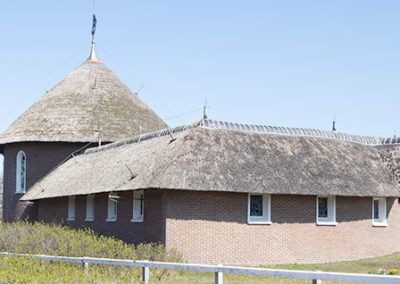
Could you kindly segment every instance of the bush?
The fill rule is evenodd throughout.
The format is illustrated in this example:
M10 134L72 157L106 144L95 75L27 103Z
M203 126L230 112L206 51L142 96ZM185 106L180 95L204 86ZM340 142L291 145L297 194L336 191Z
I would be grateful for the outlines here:
M138 260L160 261L167 262L183 262L182 256L174 250L166 251L164 244L144 243L137 246L123 242L112 237L107 237L96 233L90 229L74 229L68 226L38 222L32 223L20 221L13 223L6 223L0 222L0 251L27 254L40 254L64 256L108 258ZM37 274L34 282L40 282L48 276L56 282L110 282L115 283L140 281L140 269L134 268L91 265L89 275L84 274L81 265L66 263L62 263L10 257L11 258L0 258L0 281L19 282L25 283L32 282L32 277ZM176 272L157 269L151 269L152 277L160 279ZM57 275L56 280L49 275Z
M398 269L389 269L388 271L387 269L387 274L390 275L396 275L400 272L399 271Z

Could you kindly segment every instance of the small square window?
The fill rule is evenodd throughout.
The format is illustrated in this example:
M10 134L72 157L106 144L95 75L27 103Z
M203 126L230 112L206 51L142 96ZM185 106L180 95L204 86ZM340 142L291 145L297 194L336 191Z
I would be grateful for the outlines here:
M372 207L372 212L373 226L387 226L386 217L386 198L373 198Z
M320 225L336 225L336 207L335 196L318 196L317 199L317 224Z
M67 221L74 221L75 217L75 196L69 196L68 199L68 216Z
M95 204L94 200L95 196L93 195L88 195L86 199L86 217L85 221L93 221L95 217Z
M248 197L248 223L251 224L271 224L271 215L270 211L271 203L271 199L270 195L266 194L249 194Z
M110 193L108 197L108 217L106 220L106 221L111 222L113 222L117 220L117 199L120 197L115 193Z
M144 191L142 190L136 190L138 191L133 191L133 216L131 220L131 222L143 222L144 218Z

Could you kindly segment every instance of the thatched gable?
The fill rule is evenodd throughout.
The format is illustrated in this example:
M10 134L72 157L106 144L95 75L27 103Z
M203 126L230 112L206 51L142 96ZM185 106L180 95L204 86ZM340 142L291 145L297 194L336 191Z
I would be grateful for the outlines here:
M86 142L97 141L99 132L102 141L111 142L138 135L140 127L146 132L154 131L165 128L166 124L121 81L116 75L100 62L87 61L72 72L63 80L48 92L17 119L0 137L0 144L30 141L40 141L51 142L55 141L72 142Z
M393 173L382 155L386 153L382 146L374 146L328 138L281 134L272 134L222 129L203 122L201 124L178 128L170 131L166 130L122 142L115 143L98 149L89 150L84 154L69 160L36 184L23 196L22 200L32 200L73 195L81 195L104 192L156 188L186 190L211 191L249 192L281 194L364 196L400 196L400 188Z

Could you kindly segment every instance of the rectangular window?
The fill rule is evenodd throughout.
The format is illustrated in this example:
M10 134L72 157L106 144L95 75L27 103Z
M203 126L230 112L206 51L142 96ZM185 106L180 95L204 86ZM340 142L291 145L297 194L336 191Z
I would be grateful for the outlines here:
M69 196L68 199L68 216L67 221L73 221L75 218L75 196Z
M117 220L117 199L119 198L117 194L115 193L110 193L108 197L108 217L106 221L112 222Z
M386 217L386 198L373 198L372 208L372 212L373 226L387 226Z
M143 190L139 190L137 191L133 191L133 217L131 221L132 222L143 222L144 218L144 192Z
M373 216L374 214L373 218L374 220L378 220L380 219L379 216L379 201L378 199L374 199L373 202Z
M85 221L93 221L95 216L95 203L94 201L95 195L88 195L86 198L86 217Z
M248 197L248 223L251 224L271 224L271 196L267 194L249 194Z
M336 203L335 196L318 196L317 199L317 205L316 203L317 211L316 213L317 217L317 224L320 225L336 225Z

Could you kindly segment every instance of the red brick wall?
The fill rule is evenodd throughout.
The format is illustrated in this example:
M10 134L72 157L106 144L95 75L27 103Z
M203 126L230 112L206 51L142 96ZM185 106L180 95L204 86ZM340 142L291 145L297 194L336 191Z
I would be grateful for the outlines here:
M86 196L77 196L75 200L75 221L66 221L68 214L68 197L39 200L39 219L48 222L56 221L57 222L63 222L77 228L84 227L89 227L98 232L107 235L112 235L127 242L133 243L148 242L164 242L164 226L165 222L163 218L162 203L163 191L159 190L146 190L144 197L144 222L131 222L132 216L132 211L133 195L131 191L127 192L120 192L117 207L117 220L114 222L107 222L108 204L108 193L95 194L95 217L94 221L85 221L86 215Z
M237 193L181 191L173 190L146 190L145 195L144 223L131 223L132 213L132 192L119 193L118 213L117 222L106 222L107 214L107 193L97 194L95 200L95 219L92 223L84 221L86 213L86 196L76 196L75 222L64 221L75 227L88 226L98 232L108 235L113 235L125 241L135 243L149 241L165 243L168 249L177 248L188 262L256 265L278 263L299 263L322 262L357 259L388 254L400 250L400 208L397 198L387 198L388 227L372 227L372 198L346 197L336 197L336 226L316 226L316 196L282 195L271 195L271 225L256 225L247 223L247 194ZM61 222L67 218L68 210L68 197L39 201L39 220Z
M177 248L189 262L258 265L276 263L300 263L321 262L356 259L384 255L400 250L400 210L398 200L394 198L387 198L388 227L372 227L372 198L342 197L336 197L336 226L316 226L316 196L282 195L272 195L271 200L271 225L256 225L247 223L247 194L235 193L179 191L169 191L165 192L166 236L166 242L167 248Z
M35 220L37 217L37 204L31 204L31 206L27 206L26 203L18 202L19 198L21 198L23 194L19 194L15 193L16 173L16 159L17 153L21 150L25 152L27 160L27 172L26 181L27 189L31 186L55 167L71 153L82 147L85 144L77 143L48 143L30 142L28 143L20 143L6 144L4 147L4 182L3 205L3 219L6 221L11 221L28 218Z

